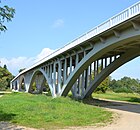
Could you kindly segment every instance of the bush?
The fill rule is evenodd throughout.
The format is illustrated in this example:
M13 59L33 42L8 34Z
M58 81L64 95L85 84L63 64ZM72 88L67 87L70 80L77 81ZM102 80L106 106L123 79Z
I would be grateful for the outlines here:
M119 88L119 87L113 90L113 91L117 93L133 93L133 91L131 89L124 87Z

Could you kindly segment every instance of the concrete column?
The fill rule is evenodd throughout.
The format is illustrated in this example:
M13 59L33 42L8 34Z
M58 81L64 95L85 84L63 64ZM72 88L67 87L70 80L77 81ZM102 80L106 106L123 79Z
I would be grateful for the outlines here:
M77 52L76 55L76 67L78 63L79 61L79 57Z
M72 71L72 56L70 56L70 74Z
M99 72L99 60L97 60L97 75Z
M48 75L47 78L48 76L48 85L52 88L50 90L52 94L53 92L51 91L53 91L52 78L52 65L51 63L48 67L47 71Z
M74 91L77 95L78 91L78 88L77 79L74 85ZM78 53L76 53L76 56L75 67L77 66L79 59Z
M94 79L96 75L96 61L94 61Z
M84 94L85 88L85 70L82 75L82 96Z
M50 77L49 78L50 82L50 86L52 86L52 64L50 64L50 75L49 73Z
M85 90L87 88L88 84L88 69L87 67L85 74Z
M20 84L19 78L17 81L17 90L20 91L20 87L19 82Z
M26 92L29 92L29 88L30 78L29 80L27 73L25 76L25 82L24 80L25 84L25 88Z
M13 86L13 82L10 82L10 90L12 90Z
M56 94L56 63L54 61L53 66L53 95L55 98Z
M77 90L77 92L80 96L82 93L82 88L83 90L82 85L82 74L81 74L78 79Z
M61 81L62 69L62 65L61 61L59 61L58 66L58 93L62 92L61 91Z
M82 96L84 94L85 88L85 81L86 83L85 79L86 71L85 69L82 75L82 86L81 90L82 88L81 92L82 90ZM84 49L84 58L86 55L86 51Z
M90 83L92 80L92 63L90 66L90 75L89 73L90 77Z
M63 78L64 82L63 80L64 84L67 78L67 61L66 57L64 61L63 72Z
M47 67L46 74L49 79L50 77L50 71L49 73L50 69L50 66L48 65Z

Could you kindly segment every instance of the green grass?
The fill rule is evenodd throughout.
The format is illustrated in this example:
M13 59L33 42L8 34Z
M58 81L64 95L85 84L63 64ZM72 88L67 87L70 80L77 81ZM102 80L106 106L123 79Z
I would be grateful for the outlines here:
M100 93L102 94L93 93L92 97L95 98L112 99L110 100L113 100L124 101L136 103L140 103L140 95L139 94L127 93L129 94L125 93L120 93L108 92L106 93Z
M53 129L61 128L65 127L74 126L84 126L95 125L108 122L111 121L112 117L112 113L101 108L84 104L80 102L75 101L69 98L64 98L62 97L53 99L44 95L34 95L22 93L14 93L10 94L6 94L2 97L0 99L0 121L9 121L9 122L28 127L38 128Z

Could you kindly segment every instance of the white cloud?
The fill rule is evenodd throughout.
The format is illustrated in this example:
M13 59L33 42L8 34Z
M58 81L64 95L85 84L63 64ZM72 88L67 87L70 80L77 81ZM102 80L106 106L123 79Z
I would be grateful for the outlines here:
M8 59L4 58L0 58L1 64L2 67L5 63L7 66L7 67L11 73L15 74L13 75L17 74L20 69L25 68L30 66L34 60L34 58L21 57L17 57L17 58Z
M58 19L55 21L54 22L52 27L55 28L59 28L63 26L64 24L64 20L62 19Z
M20 57L9 59L4 58L0 58L0 65L3 67L5 63L7 66L7 67L9 70L13 75L17 75L19 70L23 68L26 68L32 65L36 62L40 60L48 55L54 51L55 50L52 50L48 48L44 48L41 52L40 54L39 54L35 57L29 57L31 58L25 57Z
M53 50L52 50L49 48L44 48L41 52L41 53L37 55L36 59L36 63L37 62L42 59L49 55L53 52L55 51Z

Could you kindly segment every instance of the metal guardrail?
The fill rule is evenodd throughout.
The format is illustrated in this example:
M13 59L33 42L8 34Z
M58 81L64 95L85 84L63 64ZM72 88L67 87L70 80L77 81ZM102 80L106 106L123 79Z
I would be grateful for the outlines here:
M37 66L54 57L60 54L69 49L74 47L74 46L78 45L84 41L85 41L90 38L95 36L113 27L114 26L119 24L139 14L140 14L140 1L136 3L128 8L124 10L118 14L109 19L101 24L97 26L88 32L81 36L71 42L67 44L61 48L57 49L57 50L41 60L30 67L26 69L20 73L14 78L16 78L21 74L22 74Z

